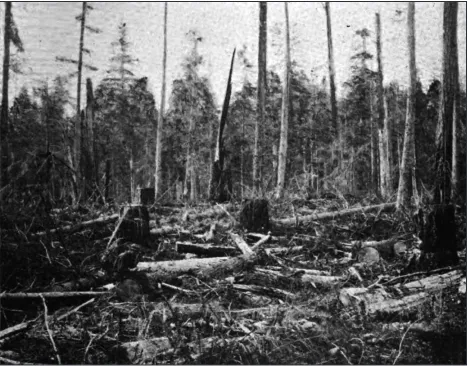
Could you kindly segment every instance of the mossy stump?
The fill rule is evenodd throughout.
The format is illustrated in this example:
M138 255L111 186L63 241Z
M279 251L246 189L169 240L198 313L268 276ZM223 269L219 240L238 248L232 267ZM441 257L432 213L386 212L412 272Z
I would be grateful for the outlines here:
M245 202L240 214L240 223L243 228L249 231L256 232L267 232L270 228L268 208L268 201L264 199L252 199Z
M121 218L127 209L127 212L120 226L119 233L119 237L136 244L144 245L148 244L150 230L149 229L149 213L147 207L142 205L127 205L121 207L120 212Z

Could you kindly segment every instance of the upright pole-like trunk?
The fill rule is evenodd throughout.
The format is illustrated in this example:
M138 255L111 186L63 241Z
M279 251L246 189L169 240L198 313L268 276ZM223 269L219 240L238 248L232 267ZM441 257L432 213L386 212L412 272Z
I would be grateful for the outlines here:
M81 111L81 91L82 71L83 59L84 37L84 32L85 28L87 3L83 1L82 6L81 22L80 35L79 50L78 63L77 91L76 117L75 122L74 154L75 164L75 178L78 189L78 196L80 195L83 185L81 179L81 166L82 168L81 159L81 136L82 132L81 130L82 126Z
M135 188L136 188L135 184L135 180L134 161L133 148L131 147L129 152L130 156L129 160L130 178L130 198L129 202L134 204L135 196Z
M162 139L164 120L165 92L166 94L166 76L167 54L167 2L165 2L164 7L164 35L163 58L162 83L161 96L161 101L158 119L156 138L155 170L155 200L159 199L162 193L162 143L163 139Z
M454 114L454 106L456 105L458 90L458 61L457 38L457 22L458 2L444 2L443 29L443 54L442 77L442 88L440 98L440 104L438 120L437 135L436 174L436 187L434 197L435 204L448 204L452 202L452 195L455 196L457 192L452 192L452 174L453 164L457 164L452 159L454 144L456 137L453 130L455 110Z
M452 188L451 194L452 202L456 202L461 197L462 193L460 185L460 172L459 165L460 163L459 158L461 140L459 139L460 107L460 97L459 74L458 52L457 37L457 16L456 14L458 9L456 9L454 19L454 24L451 23L451 27L455 27L454 35L455 39L451 43L452 49L451 49L453 61L452 73L454 73L453 78L454 86L453 84L454 91L452 129Z
M8 183L7 169L8 163L8 131L9 125L8 119L9 101L8 97L9 89L9 79L10 57L11 30L12 12L12 2L5 2L5 9L4 34L4 47L3 70L2 101L0 132L0 202L2 202L2 197L1 188Z
M331 114L332 120L331 129L334 136L338 136L338 117L336 96L335 77L335 70L333 49L332 30L331 26L330 3L325 1L325 7L327 26L328 52L328 58L330 89Z
M377 80L377 108L378 112L377 117L379 144L380 166L380 192L383 198L387 198L390 193L390 184L391 180L390 173L390 165L388 155L388 132L386 128L389 122L384 120L388 117L385 112L384 100L383 81L382 49L381 42L381 27L380 14L376 12L376 26L377 40L376 44L377 50L377 61L378 65Z
M83 182L85 195L84 198L88 198L96 187L95 186L96 181L95 152L94 129L94 99L92 81L88 78L86 81L86 107L83 120L84 120L84 127L82 130L82 148Z
M267 61L267 2L259 2L259 31L258 64L258 72L257 93L258 97L257 104L257 118L255 122L254 150L253 153L253 176L254 190L258 192L262 183L262 166L260 157L263 151L261 148L262 144L260 138L262 129L265 125L265 113L266 95L267 71L266 67Z
M240 192L241 200L243 200L244 196L244 147L245 146L241 145L240 158ZM242 123L241 127L242 133L242 140L244 140L245 136L245 114L242 119Z
M408 16L407 20L408 34L409 62L409 81L408 98L406 116L404 141L400 169L400 174L397 201L397 209L408 209L413 205L412 201L413 191L413 177L415 174L415 154L414 135L415 113L416 71L415 42L415 3L411 1L408 5Z
M373 86L371 86L370 91L369 104L370 102L370 111L371 145L371 180L372 190L375 194L379 194L379 156L378 129L376 121L374 117L374 107Z
M99 185L98 172L98 158L96 142L95 129L95 114L94 97L92 80L88 77L86 81L87 95L86 117L89 140L87 144L89 147L89 154L91 162L89 169L90 169L89 175L90 179L89 184L94 185L93 190L98 189Z
M290 79L290 45L289 24L288 3L284 2L285 12L285 71L283 85L282 115L281 122L280 139L278 165L278 177L276 193L276 198L282 198L284 191L287 159L288 137L289 109L289 103L290 95L289 97Z

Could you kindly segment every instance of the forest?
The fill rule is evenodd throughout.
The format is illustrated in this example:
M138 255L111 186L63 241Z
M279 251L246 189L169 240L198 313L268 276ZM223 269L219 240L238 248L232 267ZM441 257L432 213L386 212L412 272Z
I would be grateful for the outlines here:
M466 364L466 185L467 139L466 67L458 54L467 47L459 35L461 2L438 3L441 47L431 50L438 55L440 73L428 82L420 78L425 56L416 46L418 3L389 3L395 16L388 20L379 12L361 15L372 20L373 28L353 28L354 52L345 65L346 79L337 78L337 30L337 2L317 3L326 44L324 66L310 69L294 56L301 45L296 28L306 26L290 16L296 3L281 2L281 21L271 25L271 3L259 2L252 17L256 28L254 53L246 44L225 43L230 57L221 60L226 71L220 84L208 70L215 62L208 46L216 41L181 23L184 39L171 38L170 25L178 22L178 14L171 11L178 3L163 3L158 39L157 92L154 78L139 71L136 43L131 41L132 23L123 18L115 29L102 28L93 16L99 3L81 2L79 13L67 15L76 22L75 59L53 51L57 74L12 88L12 78L24 76L26 47L16 2L4 2L2 90L0 125L0 364L9 364L393 364ZM381 33L388 22L397 22L405 49L401 59L407 74L394 81L385 74L390 68L382 50L387 47ZM106 33L111 39L107 67L93 62L92 39ZM172 65L171 49L178 41L186 46L181 63Z

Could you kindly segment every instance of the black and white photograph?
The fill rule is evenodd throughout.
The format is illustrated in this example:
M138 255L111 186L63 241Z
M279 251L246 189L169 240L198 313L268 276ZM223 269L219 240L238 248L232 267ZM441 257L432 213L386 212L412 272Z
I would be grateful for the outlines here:
M1 110L0 115L0 365L175 364L286 365L467 365L467 2L356 2L142 2L10 1L0 3Z

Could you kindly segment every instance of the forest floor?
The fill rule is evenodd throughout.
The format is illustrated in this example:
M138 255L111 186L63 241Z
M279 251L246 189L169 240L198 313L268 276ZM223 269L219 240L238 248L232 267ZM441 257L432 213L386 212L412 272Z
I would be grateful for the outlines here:
M120 221L115 209L52 210L47 214L38 208L33 219L26 209L2 213L0 298L1 304L0 343L0 364L139 364L144 363L187 364L466 364L466 217L459 217L460 260L457 266L421 270L411 265L420 254L417 227L413 219L382 209L354 212L340 216L320 215L375 204L367 201L351 202L342 198L269 202L270 226L268 235L248 232L239 226L240 204L159 207L150 209L150 241L145 247L113 234Z

